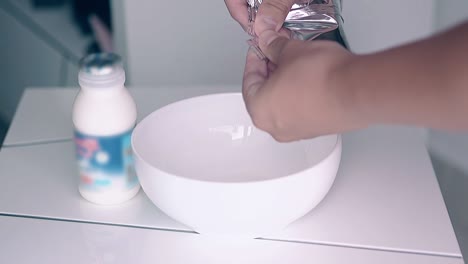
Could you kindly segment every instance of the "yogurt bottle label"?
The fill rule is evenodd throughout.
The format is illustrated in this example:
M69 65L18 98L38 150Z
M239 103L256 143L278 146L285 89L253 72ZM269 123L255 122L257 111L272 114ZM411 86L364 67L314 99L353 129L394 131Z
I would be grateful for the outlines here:
M75 130L74 140L76 148L76 153L80 176L80 184L81 188L91 191L101 192L104 191L124 191L129 190L136 186L138 183L134 167L133 155L130 142L132 130L121 134L110 136L97 136L87 135Z

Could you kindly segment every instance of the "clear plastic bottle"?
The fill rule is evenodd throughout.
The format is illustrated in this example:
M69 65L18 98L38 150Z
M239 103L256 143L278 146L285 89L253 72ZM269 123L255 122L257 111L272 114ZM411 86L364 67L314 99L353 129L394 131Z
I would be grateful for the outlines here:
M108 53L90 54L82 60L79 76L79 82L81 89L75 100L73 108L73 121L76 133L74 138L80 176L79 191L86 200L98 204L106 205L117 204L127 201L138 193L140 186L134 170L133 157L130 140L132 131L136 122L137 112L135 103L128 90L124 87L125 75L119 55Z

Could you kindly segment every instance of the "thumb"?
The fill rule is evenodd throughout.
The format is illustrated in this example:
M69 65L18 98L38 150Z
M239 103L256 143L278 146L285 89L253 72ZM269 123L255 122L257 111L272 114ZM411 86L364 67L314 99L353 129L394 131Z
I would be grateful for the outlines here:
M273 28L278 32L283 23L295 1L296 0L263 0L259 7L258 12L255 19L255 32L260 35L265 30Z
M277 32L273 30L265 30L259 37L259 45L261 50L268 59L275 64L277 64L282 53L289 40L289 39L281 35Z

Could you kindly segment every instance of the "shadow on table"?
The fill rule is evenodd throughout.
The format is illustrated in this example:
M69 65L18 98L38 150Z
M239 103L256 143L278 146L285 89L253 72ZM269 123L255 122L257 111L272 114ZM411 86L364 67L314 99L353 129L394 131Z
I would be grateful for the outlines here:
M468 208L467 204L468 198L468 174L450 163L440 158L436 154L431 154L431 160L445 201L459 244L463 257L468 256Z
M3 142L5 137L8 130L8 125L4 122L1 120L0 121L0 148L3 144Z

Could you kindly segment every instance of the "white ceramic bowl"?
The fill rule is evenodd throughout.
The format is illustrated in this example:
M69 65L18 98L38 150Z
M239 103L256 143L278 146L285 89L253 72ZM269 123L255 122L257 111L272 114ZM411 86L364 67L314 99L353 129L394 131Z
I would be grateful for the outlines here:
M133 132L132 141L136 170L143 189L152 202L169 216L202 234L229 235L248 237L259 237L281 229L313 209L326 195L334 181L341 158L341 136L333 135L291 143L278 143L268 134L255 128L245 109L241 94L214 94L180 101L164 107L152 113L139 123Z

